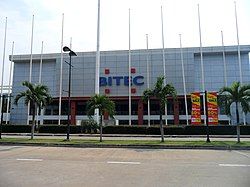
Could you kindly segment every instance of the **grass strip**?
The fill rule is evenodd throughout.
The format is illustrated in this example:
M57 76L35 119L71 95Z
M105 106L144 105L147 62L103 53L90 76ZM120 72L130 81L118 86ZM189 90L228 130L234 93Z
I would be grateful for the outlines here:
M28 138L2 138L4 139L0 139L0 143L17 143L26 144L24 143L31 144L46 144L73 145L90 145L88 144L97 145L131 145L138 146L142 145L151 146L157 145L176 146L196 146L223 147L230 147L234 146L239 147L243 146L246 147L250 147L250 141L246 141L239 143L235 141L211 141L211 143L208 143L204 141L198 140L183 141L181 140L167 140L166 138L165 142L161 142L158 140L103 140L103 142L99 142L99 140L77 139L71 139L70 141L66 141L63 139L54 138L46 139L42 139L36 138L32 140Z

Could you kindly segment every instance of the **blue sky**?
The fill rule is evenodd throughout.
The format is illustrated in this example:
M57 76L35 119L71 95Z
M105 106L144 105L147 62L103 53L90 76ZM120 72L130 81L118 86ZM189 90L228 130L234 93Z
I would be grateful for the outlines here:
M131 49L141 49L146 48L145 34L149 33L149 48L161 48L161 31L160 6L163 5L165 43L165 47L179 47L179 38L178 34L182 33L183 47L188 47L199 46L197 4L200 4L202 34L203 46L208 46L221 45L221 40L220 31L223 30L224 34L225 45L237 45L234 12L234 0L101 0L101 33L100 50L111 50L128 49L128 9L131 8ZM9 74L9 62L8 57L11 53L11 43L15 40L15 49L14 54L30 54L30 48L31 22L33 13L35 18L33 53L40 53L41 47L41 42L44 41L44 52L49 53L60 52L61 38L61 25L62 13L65 13L64 32L64 44L69 46L70 37L72 37L72 48L76 51L92 51L96 50L96 38L97 0L10 0L0 0L0 58L2 62L5 17L8 17L8 23L4 80L6 85ZM250 18L250 0L237 0L237 4L240 44L250 44L250 26L249 22ZM0 64L1 69L2 63Z

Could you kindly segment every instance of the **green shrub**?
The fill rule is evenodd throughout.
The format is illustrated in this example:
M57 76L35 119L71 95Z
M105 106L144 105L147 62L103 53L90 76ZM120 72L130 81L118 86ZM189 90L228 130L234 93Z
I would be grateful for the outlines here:
M85 121L81 121L81 133L97 133L97 131L99 128L99 127L96 122L97 121L92 120L89 120Z

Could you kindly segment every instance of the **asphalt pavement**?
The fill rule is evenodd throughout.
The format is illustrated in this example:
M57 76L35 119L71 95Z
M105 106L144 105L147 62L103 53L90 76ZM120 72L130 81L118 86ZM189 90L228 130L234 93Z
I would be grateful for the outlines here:
M51 187L77 186L96 187L145 187L150 187L155 186L159 187L174 186L183 186L187 187L200 186L207 186L211 187L215 186L228 187L235 186L246 187L250 187L250 151L201 150L191 150L141 149L85 148L39 147L15 146L0 146L0 187L38 187L42 186Z

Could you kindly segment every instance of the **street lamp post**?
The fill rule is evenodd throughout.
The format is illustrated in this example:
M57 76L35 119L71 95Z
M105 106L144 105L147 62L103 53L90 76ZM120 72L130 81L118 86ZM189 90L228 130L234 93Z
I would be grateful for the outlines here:
M69 58L70 56L69 63L65 62L69 65L69 71L68 86L68 116L67 131L67 139L65 140L69 140L70 128L70 121L71 113L70 115L71 103L71 98L70 100L71 96L71 71L72 67L71 62L71 57L73 56L77 56L75 52L70 49L69 47L65 46L63 48L64 53L65 52L69 52Z

